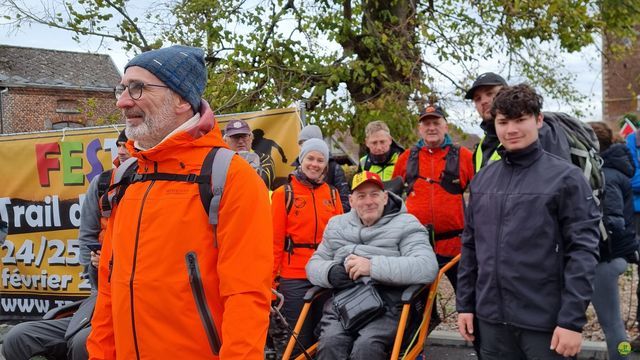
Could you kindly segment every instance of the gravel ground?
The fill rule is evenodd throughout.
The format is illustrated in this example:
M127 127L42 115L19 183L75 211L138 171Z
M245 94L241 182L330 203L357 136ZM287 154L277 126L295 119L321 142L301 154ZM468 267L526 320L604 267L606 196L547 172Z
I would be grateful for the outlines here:
M636 292L638 285L637 265L630 265L627 270L619 279L619 284L621 303L622 318L625 323L630 339L634 339L638 334L636 318L636 311L637 301ZM455 305L455 297L451 286L445 276L440 285L438 300L438 310L443 322L435 329L457 331ZM604 341L604 335L598 323L594 308L591 304L587 310L588 324L584 327L583 336L585 340L598 341Z

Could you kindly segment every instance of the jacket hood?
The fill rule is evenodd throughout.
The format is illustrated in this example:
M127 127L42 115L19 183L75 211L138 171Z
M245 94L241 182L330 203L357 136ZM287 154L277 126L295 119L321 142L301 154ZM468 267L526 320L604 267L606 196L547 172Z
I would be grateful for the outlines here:
M634 176L634 168L632 160L631 155L628 148L623 144L612 144L609 148L601 153L601 157L603 158L604 162L603 167L611 168L615 169L619 171L625 175L630 178Z
M223 147L228 148L228 146L223 140L219 126L209 105L205 100L202 100L200 108L200 118L196 124L190 127L176 133L165 139L159 144L147 150L142 151L135 149L131 140L127 142L127 147L132 155L140 159L144 159L154 161L161 161L175 156L175 151L181 147Z
M375 227L383 225L387 223L396 216L400 214L407 213L407 209L405 204L401 197L391 192L387 192L388 196L388 201L384 208L381 218L377 222L372 225L372 227ZM349 211L350 221L354 224L358 224L360 227L362 223L357 213L355 208L352 208L350 212Z
M402 198L391 192L387 192L388 196L388 201L384 209L382 216L383 218L388 215L395 215L404 212L408 212Z
M400 145L395 141L397 140L392 139L392 142L390 146L390 152L392 153L396 153L401 154L405 149Z

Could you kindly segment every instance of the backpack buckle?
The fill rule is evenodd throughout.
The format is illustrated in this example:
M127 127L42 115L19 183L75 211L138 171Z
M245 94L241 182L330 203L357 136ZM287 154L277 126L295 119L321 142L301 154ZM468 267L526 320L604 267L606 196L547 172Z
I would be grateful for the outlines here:
M187 175L186 180L188 182L195 183L197 179L197 175L192 173Z
M145 180L146 178L146 174L142 174L136 173L134 174L133 174L131 178L131 182L140 182Z

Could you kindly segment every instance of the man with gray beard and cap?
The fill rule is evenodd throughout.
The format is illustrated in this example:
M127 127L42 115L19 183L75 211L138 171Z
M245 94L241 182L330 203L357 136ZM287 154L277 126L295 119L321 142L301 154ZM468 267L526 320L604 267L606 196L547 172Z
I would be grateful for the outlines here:
M127 146L137 161L137 173L119 181L109 194L114 200L106 232L98 271L99 283L98 297L87 348L92 359L262 359L270 308L271 271L273 266L272 227L267 190L260 178L247 162L232 152L223 141L220 129L207 102L201 98L207 82L207 72L202 49L184 46L172 46L136 55L126 66L121 82L115 89L117 104L126 119ZM208 189L214 198L206 199L203 195ZM222 162L226 167L215 167Z

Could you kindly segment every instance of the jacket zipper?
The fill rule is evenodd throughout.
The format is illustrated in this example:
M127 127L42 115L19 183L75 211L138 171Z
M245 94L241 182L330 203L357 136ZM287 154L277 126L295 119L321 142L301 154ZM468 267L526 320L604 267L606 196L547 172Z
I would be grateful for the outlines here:
M215 356L219 354L221 346L221 342L215 326L211 312L207 304L206 298L195 252L188 252L185 256L189 275L189 280L195 302L206 334L212 351Z
M502 242L502 238L503 226L501 221L495 252L495 264L496 262L495 270L496 286L498 293L500 313L501 313L501 318L505 324L508 323L505 318L504 308L503 303L503 297L498 270L500 261L499 260L499 255L500 243ZM505 197L502 203L501 212L498 217L502 219L503 213L504 214L508 196L510 189L510 185L513 177L514 169L511 169L508 182L505 188Z
M438 186L435 182L429 181L428 183L431 194L430 198L431 202L430 206L431 214L429 223L434 225L433 226L434 237L435 235L435 206L434 202L435 196L435 191L436 193L435 187ZM435 178L435 167L434 160L435 156L433 150L427 147L426 155L425 153L426 158L429 162L431 169L430 173L428 175L429 180ZM435 247L437 247L434 240L433 247L433 251L436 251ZM420 161L420 155L418 155L418 165Z
M134 301L134 288L133 283L135 276L136 267L137 263L137 253L139 241L141 222L144 206L148 195L155 182L155 180L150 183L144 195L141 204L138 219L136 231L136 235L134 245L133 262L130 279L129 285L130 291L130 301L131 315L132 329L134 345L136 353L136 359L140 360L140 355L137 337L135 318Z
M113 252L109 261L108 268L109 272L108 273L108 283L111 283L111 278L113 270L114 258Z
M314 209L314 214L315 224L313 241L314 247L316 244L317 237L318 221L318 216L315 199L314 191L315 190L311 189L312 201ZM328 190L332 191L331 188Z

